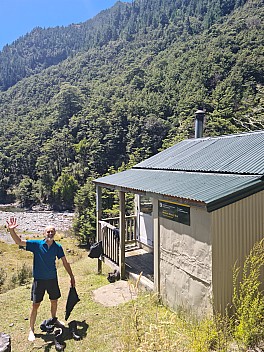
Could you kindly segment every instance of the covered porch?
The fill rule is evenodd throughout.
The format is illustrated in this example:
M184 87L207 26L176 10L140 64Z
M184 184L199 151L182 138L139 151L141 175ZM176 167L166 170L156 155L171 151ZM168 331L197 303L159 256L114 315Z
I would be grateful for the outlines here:
M113 218L106 218L102 219L102 210L101 187L97 185L96 190L97 218L97 241L102 241L104 255L98 259L98 273L101 273L102 269L102 261L103 261L113 268L119 270L121 279L130 279L139 283L138 285L147 290L154 290L154 255L153 250L150 250L141 245L137 238L137 218L135 215L127 216L125 214L125 192L119 191L119 217Z

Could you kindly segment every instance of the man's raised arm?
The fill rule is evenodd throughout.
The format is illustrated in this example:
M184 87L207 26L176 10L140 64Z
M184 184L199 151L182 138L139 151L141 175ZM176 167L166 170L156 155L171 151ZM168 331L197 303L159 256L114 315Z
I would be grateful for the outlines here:
M18 226L17 221L15 217L10 217L6 222L8 231L9 231L12 238L17 245L22 246L26 246L26 241L21 239L17 234L15 230L16 227Z

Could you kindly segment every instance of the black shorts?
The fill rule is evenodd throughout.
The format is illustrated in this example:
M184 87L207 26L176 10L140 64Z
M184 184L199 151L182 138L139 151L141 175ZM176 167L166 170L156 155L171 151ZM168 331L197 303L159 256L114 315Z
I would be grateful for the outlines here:
M35 278L32 285L31 294L31 300L35 303L40 303L43 299L46 290L47 292L50 300L56 300L61 297L61 295L58 283L58 279L56 277L55 279L43 280L35 280Z

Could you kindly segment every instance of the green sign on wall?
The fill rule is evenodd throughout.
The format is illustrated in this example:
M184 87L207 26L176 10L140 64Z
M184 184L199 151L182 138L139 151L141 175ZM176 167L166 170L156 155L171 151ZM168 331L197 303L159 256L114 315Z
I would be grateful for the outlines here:
M159 216L174 221L185 224L190 226L190 207L185 205L180 204L166 201L159 201Z

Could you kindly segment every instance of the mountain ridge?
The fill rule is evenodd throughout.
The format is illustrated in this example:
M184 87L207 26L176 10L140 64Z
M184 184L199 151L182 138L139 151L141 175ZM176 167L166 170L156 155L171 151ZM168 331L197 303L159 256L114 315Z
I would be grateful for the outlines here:
M180 1L175 3L171 0L159 1L159 5L155 5L154 1L139 0L129 3L118 1L110 9L102 11L91 19L81 23L64 26L50 27L46 29L40 27L36 27L30 32L19 38L11 44L5 46L0 53L0 90L6 90L17 82L23 78L39 72L46 68L57 64L79 52L95 47L100 47L123 36L128 41L132 40L134 35L142 29L146 30L147 27L154 28L161 24L166 25L171 21L177 22L178 18L182 16L193 16L200 13L200 25L202 29L204 18L214 6L219 8L217 14L212 15L208 21L207 26L211 25L219 18L227 13L229 13L237 6L235 0L223 1L218 3L217 1L212 3L211 7L207 4L205 0L198 0L198 6L194 0L187 0L184 8ZM146 24L135 25L137 16L144 16ZM145 14L148 12L155 11L156 15L154 19L150 16ZM166 12L166 4L171 5L171 10ZM189 15L183 15L188 8ZM174 12L178 11L180 15L172 15ZM247 0L240 0L241 5ZM225 2L229 5L225 9L224 4ZM200 4L201 9L197 10ZM161 11L161 15L156 14Z

